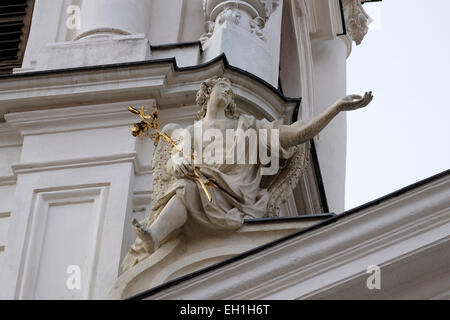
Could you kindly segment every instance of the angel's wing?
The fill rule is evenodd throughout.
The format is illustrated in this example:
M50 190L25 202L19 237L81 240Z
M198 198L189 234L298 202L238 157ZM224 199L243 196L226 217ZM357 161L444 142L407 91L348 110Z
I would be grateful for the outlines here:
M310 142L306 142L306 143L296 146L294 154L290 159L284 160L280 165L280 169L278 174L274 176L265 176L261 186L268 189L270 195L267 207L267 217L279 217L280 205L287 200L289 194L296 186L301 176L302 176L309 161L310 151Z
M151 224L158 216L162 208L167 202L167 197L171 195L166 194L167 189L174 181L176 178L167 171L167 164L173 152L173 146L163 139L160 139L154 151L152 161L153 183L152 201L150 213L148 219L148 223ZM168 124L160 131L171 137L175 130L182 129L178 124Z

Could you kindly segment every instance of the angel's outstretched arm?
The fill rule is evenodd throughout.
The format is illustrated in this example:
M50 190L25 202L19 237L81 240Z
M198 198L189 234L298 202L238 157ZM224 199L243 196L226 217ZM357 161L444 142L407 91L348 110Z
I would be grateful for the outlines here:
M357 95L350 95L340 100L331 106L324 112L316 117L307 124L298 121L289 126L280 127L280 144L285 148L287 148L298 145L310 140L324 129L334 117L336 117L340 112L354 110L365 107L372 101L373 97L372 92L366 92L364 97Z

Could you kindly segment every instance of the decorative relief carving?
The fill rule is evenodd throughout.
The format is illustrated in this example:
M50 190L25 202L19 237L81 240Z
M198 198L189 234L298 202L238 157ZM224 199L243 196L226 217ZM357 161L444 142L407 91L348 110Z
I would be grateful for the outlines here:
M236 7L227 7L220 13L217 20L220 25L227 21L231 22L235 24L239 24L241 16L241 14Z
M211 21L207 21L206 23L205 21L205 27L206 33L201 36L200 39L200 40L203 46L207 41L208 39L212 37L214 30L215 26L215 22Z
M270 196L267 206L267 217L276 217L280 216L280 207L287 199L290 193L297 185L302 175L304 174L310 160L309 158L310 152L310 143L308 142L301 145L296 146L292 158L286 161L281 164L282 168L279 175L274 179L269 179L265 176L260 184L268 189Z
M263 6L266 14L265 15L265 23L271 15L277 8L279 4L279 0L259 0L259 1Z
M346 24L347 33L350 37L357 45L361 44L361 43L365 36L368 32L368 26L372 20L369 16L365 11L361 4L359 0L344 0L343 4L344 6L344 13Z
M251 33L254 34L263 40L266 40L264 34L264 30L265 24L264 20L260 17L259 16L254 19L250 21L250 23Z
M206 21L205 28L206 33L201 36L200 41L204 44L212 35L215 29L215 22L221 25L226 21L230 21L238 25L241 23L241 15L243 11L250 15L250 21L249 25L243 27L247 28L250 32L252 34L256 35L260 40L265 40L264 33L265 25L271 15L279 5L279 0L237 0L233 1L227 0L203 0L203 7Z

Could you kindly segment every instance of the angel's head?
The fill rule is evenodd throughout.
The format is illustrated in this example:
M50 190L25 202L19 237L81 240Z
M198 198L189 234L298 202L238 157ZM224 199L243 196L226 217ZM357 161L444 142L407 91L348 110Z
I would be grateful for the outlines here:
M225 114L228 118L234 118L235 116L236 106L234 100L234 96L233 92L231 88L231 81L227 78L220 78L216 77L207 80L201 83L200 89L197 94L196 102L200 109L197 118L199 120L203 119L206 115L208 107L224 108Z

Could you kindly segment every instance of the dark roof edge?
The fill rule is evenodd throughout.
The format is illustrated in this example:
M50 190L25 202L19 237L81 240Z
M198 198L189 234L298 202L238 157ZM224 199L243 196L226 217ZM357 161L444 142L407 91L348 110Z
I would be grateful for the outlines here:
M326 214L320 213L322 214L311 214L294 216L284 217L261 218L257 219L248 219L244 220L245 225L246 224L257 224L268 223L268 222L272 223L276 223L291 222L309 220L317 218L331 218L336 216L336 214L332 213L324 213Z
M183 67L178 66L175 57L169 58L132 62L113 64L90 66L63 69L36 71L7 75L0 75L0 80L33 77L44 75L56 75L73 72L83 72L96 71L116 68L120 68L155 65L158 64L171 63L175 72L183 72L196 70L208 67L220 61L222 61L225 68L231 71L236 72L252 79L266 87L281 98L284 102L293 103L301 103L302 99L300 98L295 98L287 97L278 89L259 77L249 72L234 66L230 65L224 52L222 54L207 62L193 66ZM170 44L170 46L174 46L176 44Z
M342 33L336 35L336 36L340 36L347 35L347 29L343 5L342 0L339 0L339 3L341 20L343 31Z
M380 2L383 0L364 0L366 1L362 0L361 3L363 6L365 3Z
M175 279L139 294L129 298L130 300L147 298L173 286L201 275L245 258L258 253L264 250L297 237L335 222L343 218L398 196L419 187L444 177L450 175L450 169L405 187L387 195L345 212L339 215L334 215L330 218L324 221L305 229L266 244L216 264L199 270L192 273Z
M190 46L198 46L201 53L202 51L202 45L200 41L190 41L192 42L187 42L171 43L155 45L150 45L151 49L154 50L160 50L167 49L180 48Z

